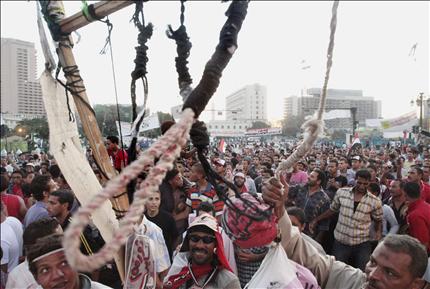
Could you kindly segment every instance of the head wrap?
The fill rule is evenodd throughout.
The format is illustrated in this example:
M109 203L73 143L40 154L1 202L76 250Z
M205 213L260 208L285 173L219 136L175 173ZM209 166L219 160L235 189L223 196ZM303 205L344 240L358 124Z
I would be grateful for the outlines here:
M240 212L244 212L248 215L252 215L256 214L255 209L256 208L246 207L242 199L237 198L233 201L234 205L240 209L239 211L234 210L229 207L225 208L222 220L222 225L226 233L235 244L241 248L244 249L264 246L272 242L277 237L277 232L276 217L272 213L269 218L260 221L256 220L253 220ZM251 202L261 211L266 211L271 209L270 206L260 201L248 193L242 193L241 197Z
M200 229L213 231L216 239L216 252L217 270L228 269L226 270L232 271L226 258L224 252L224 248L221 234L216 219L211 214L204 213L199 216L189 225L186 236L182 245L180 251L173 261L172 267L170 269L163 287L165 289L177 289L190 279L192 278L191 273L189 269L187 256L189 256L189 231L199 231ZM192 271L197 281L201 277L210 273L216 268L211 264L205 264L203 265L192 265Z

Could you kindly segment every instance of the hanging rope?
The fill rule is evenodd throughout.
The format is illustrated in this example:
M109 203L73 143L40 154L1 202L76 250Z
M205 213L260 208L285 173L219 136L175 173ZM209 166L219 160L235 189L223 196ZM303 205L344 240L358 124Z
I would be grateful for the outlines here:
M109 181L104 189L100 192L85 206L80 208L65 233L63 244L66 256L71 266L77 270L86 271L93 271L112 259L114 255L126 241L133 228L142 215L145 202L144 198L149 193L157 191L167 171L173 169L173 163L180 154L181 149L186 144L194 118L204 109L204 101L194 105L195 96L186 100L188 108L184 106L180 121L172 126L159 140L143 153L141 157L125 168L120 175ZM84 256L79 250L79 235L89 220L92 213L105 201L120 191L148 165L153 165L155 158L160 158L157 163L150 171L139 190L135 192L134 199L127 214L119 222L119 228L114 234L113 238L98 252L91 256ZM210 91L204 94L208 101L217 88L221 74L237 47L234 43L234 39L221 35L220 42L227 41L218 45L214 55L205 67L204 79L199 83L201 88L197 92L202 92L203 83L209 82ZM248 2L242 1L233 1L228 11L242 10L238 13L229 13L227 22L237 27L236 36L246 14ZM217 70L218 74L207 72L211 65L215 66L214 59L220 59L222 69ZM232 22L231 15L243 15ZM229 32L229 29L223 29L222 33ZM211 82L210 77L216 78Z
M184 102L192 91L192 79L190 75L189 70L187 66L188 62L187 60L189 56L192 45L189 39L184 22L185 5L184 4L185 0L181 0L181 4L180 27L175 31L173 31L172 26L168 24L168 29L166 32L167 37L171 39L175 40L177 48L177 57L175 58L176 68L178 75L178 81L180 92Z
M233 1L226 13L228 18L220 33L220 41L212 58L206 65L202 79L199 84L186 101L184 107L191 107L198 116L201 113L218 86L222 71L224 69L237 47L237 37L247 12L248 1ZM232 183L228 181L213 170L206 157L207 151L209 144L209 137L206 127L203 122L196 121L190 132L190 136L194 147L197 147L198 156L209 182L213 185L218 197L223 200L226 206L232 209L240 216L245 216L254 221L262 221L270 218L272 211L268 210L263 211L253 202L245 198L242 198L237 187ZM228 189L233 190L236 198L241 199L245 210L237 207L228 195Z
M152 35L153 31L153 26L150 22L145 27L145 23L143 9L143 1L136 1L135 10L132 20L139 31L138 38L138 46L135 47L136 52L135 65L135 70L131 73L132 79L130 89L131 93L132 111L132 121L131 132L132 140L128 149L128 155L130 162L135 160L137 157L136 145L140 127L142 123L146 113L148 94L148 83L146 75L147 73L146 65L148 61L147 53L148 47L146 43ZM144 99L143 106L139 114L137 114L136 93L136 82L138 79L142 80L144 95Z
M115 68L114 62L113 49L111 41L111 34L113 27L113 26L109 20L108 16L105 21L101 21L107 24L108 32L108 36L107 36L105 45L101 51L100 50L100 54L105 54L107 46L109 46L111 67L113 80L116 105L118 123L119 131L119 138L121 143L121 147L119 153L124 154L123 149L124 147L122 130L121 123L120 109L119 108L118 93ZM123 156L122 159L124 168L126 166L125 159Z
M230 182L213 170L206 157L207 150L210 142L208 132L204 122L196 121L193 125L190 131L190 136L193 146L197 148L197 152L198 158L205 172L207 180L213 185L216 192L220 199L223 200L226 206L234 210L238 216L245 216L254 221L261 221L269 218L272 214L271 210L260 210L256 204L245 198L242 198L238 188L234 184ZM235 197L242 200L245 209L237 207L228 195L228 189L230 189L235 193ZM248 212L252 212L252 214L246 213Z
M135 65L135 69L131 74L132 78L131 87L132 113L132 120L135 121L137 117L136 92L136 82L139 78L142 80L144 91L144 102L146 105L146 99L148 95L148 84L146 76L147 72L146 65L148 61L147 53L148 47L145 43L151 38L153 31L153 27L152 23L148 23L146 26L144 21L143 6L143 1L136 1L135 12L132 18L135 25L139 30L138 39L138 46L135 47L136 52ZM143 110L147 109L144 105Z
M204 109L207 104L219 85L219 81L223 70L224 70L238 46L237 43L237 36L247 12L248 1L233 1L227 10L226 15L228 18L221 31L220 36L220 40L213 55L206 65L202 78L196 88L191 93L184 103L183 108L191 108L195 113L196 119Z
M290 169L293 165L307 154L312 148L314 144L323 131L324 123L322 119L323 113L324 113L327 95L327 87L332 65L333 52L334 48L334 39L337 23L337 12L339 1L333 1L332 14L330 25L330 38L328 47L326 69L325 77L318 109L316 115L311 119L307 121L301 126L304 131L304 138L302 142L292 154L285 160L280 163L276 172L278 176L283 171Z
M219 80L224 69L237 47L237 36L247 12L248 1L233 1L226 13L228 19L222 29L220 35L220 41L212 58L206 65L202 79L197 87L192 92L183 107L191 107L198 116L204 108L219 84ZM218 197L224 201L225 205L234 210L239 215L247 216L250 220L261 221L270 218L272 213L271 210L261 211L256 204L247 199L242 198L237 187L215 172L205 157L209 143L209 136L203 122L196 122L190 132L190 136L193 144L197 149L199 159L202 165L209 182L213 185ZM241 199L246 210L243 210L237 207L227 194L228 189L234 190L236 198ZM253 212L249 215L247 212Z
M190 109L186 109L182 114L181 120L171 128L137 160L128 166L117 176L108 182L105 187L85 206L80 208L74 217L68 228L65 232L65 237L63 241L63 246L68 261L71 266L77 270L82 271L92 271L99 268L107 262L111 260L125 242L143 213L145 201L147 194L158 191L158 187L164 178L167 171L173 169L173 163L180 154L181 149L186 144L191 126L193 122L194 113ZM135 192L133 201L126 215L119 222L119 229L115 232L111 241L105 244L101 250L91 256L86 256L81 253L79 249L80 245L79 235L88 223L93 212L99 208L105 201L112 197L119 191L123 190L130 181L138 176L147 165L153 165L155 158L160 158L156 165L152 168L138 191Z

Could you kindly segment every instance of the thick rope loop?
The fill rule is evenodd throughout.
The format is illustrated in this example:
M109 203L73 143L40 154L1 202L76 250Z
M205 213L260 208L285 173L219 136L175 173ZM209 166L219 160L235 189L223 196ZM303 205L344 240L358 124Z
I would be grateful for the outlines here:
M78 210L64 235L63 246L69 264L78 271L92 271L98 269L113 258L120 248L126 241L128 236L132 233L135 225L141 217L144 209L145 199L148 193L156 191L164 178L167 171L173 168L173 164L176 158L179 157L181 149L187 143L189 132L194 120L194 114L191 108L183 111L180 121L171 128L138 159L125 168L120 174L107 183L106 187L99 192L88 204ZM115 195L118 191L122 191L132 179L136 178L141 171L148 165L153 165L154 159L159 157L160 159L151 170L139 190L135 192L134 200L129 209L128 213L119 222L119 229L116 230L111 241L107 242L101 250L92 256L85 256L79 251L80 243L79 236L89 221L92 213L96 210L107 200Z
M323 133L324 123L322 119L325 108L327 93L327 87L331 69L334 45L334 39L337 22L337 12L339 1L337 0L333 2L332 11L332 15L330 25L330 37L327 55L326 72L318 109L315 116L314 116L303 124L302 128L304 131L304 137L303 141L291 155L285 160L280 163L276 171L278 176L284 171L289 170L294 164L305 156L312 148L319 136Z

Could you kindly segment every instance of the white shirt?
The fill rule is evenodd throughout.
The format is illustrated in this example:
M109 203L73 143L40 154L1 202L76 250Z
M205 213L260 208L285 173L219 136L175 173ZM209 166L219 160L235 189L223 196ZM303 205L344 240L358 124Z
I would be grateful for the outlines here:
M155 269L157 273L163 272L169 268L171 264L169 254L165 242L161 228L154 223L150 221L144 216L142 222L139 227L139 230L152 240L154 245L154 249ZM146 230L144 229L146 225Z
M0 232L1 230L1 248L3 252L3 256L1 259L1 265L8 264L8 273L12 271L19 263L19 258L22 254L22 239L23 231L22 226L19 220L13 217L7 217L5 221L1 223ZM16 222L20 223L17 227Z
M5 289L32 289L37 288L38 285L32 274L29 270L28 263L26 259L25 261L20 264L13 269L8 275L8 277Z

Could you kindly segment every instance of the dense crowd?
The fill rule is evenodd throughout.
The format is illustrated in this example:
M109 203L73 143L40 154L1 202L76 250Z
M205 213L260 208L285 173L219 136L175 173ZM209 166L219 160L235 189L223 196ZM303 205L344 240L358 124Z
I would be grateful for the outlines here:
M430 153L427 147L406 145L376 148L352 148L317 145L288 171L277 174L278 165L290 156L296 147L275 143L251 144L240 141L229 141L222 152L212 145L207 157L214 171L224 179L234 184L240 198L230 189L229 194L233 204L228 206L215 190L217 183L211 183L193 148L187 147L167 174L157 192L148 195L140 227L145 227L144 234L153 241L155 264L154 288L245 288L258 288L262 280L273 278L278 270L289 285L281 288L330 288L414 289L429 288L430 274L428 267L430 251ZM52 156L43 152L39 154L23 153L19 155L9 154L1 158L1 288L122 288L121 280L114 260L95 272L77 272L67 264L62 246L62 235L80 204ZM81 251L90 256L105 244L98 229L90 223L81 235ZM116 170L121 171L128 163L127 151L120 148L118 138L110 135L106 141L108 153ZM239 212L247 210L251 204L260 211L274 211L263 220L256 220ZM128 191L129 199L133 200L133 192L140 187L148 172L149 167L134 180ZM106 182L88 150L86 155L102 186ZM274 244L278 244L282 252L275 251ZM274 281L271 288L280 288ZM270 252L278 252L277 258Z

